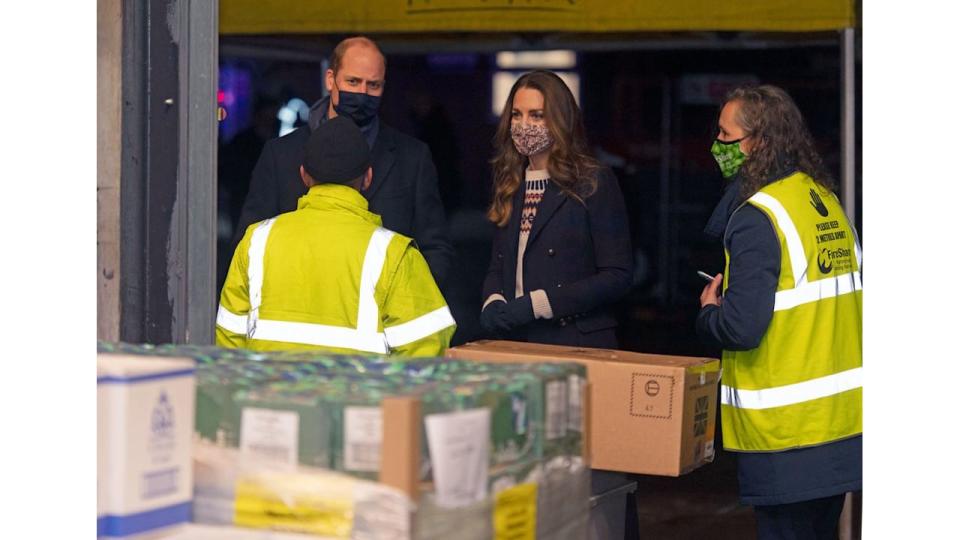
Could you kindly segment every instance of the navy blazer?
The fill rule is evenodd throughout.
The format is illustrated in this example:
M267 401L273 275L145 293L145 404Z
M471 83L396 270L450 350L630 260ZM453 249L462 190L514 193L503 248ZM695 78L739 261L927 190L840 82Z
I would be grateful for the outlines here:
M632 284L633 258L627 214L622 194L615 176L606 168L598 177L597 191L582 203L563 194L553 182L549 182L537 210L524 255L523 276L524 294L542 288L547 294L554 316L551 320L538 320L504 338L533 342L577 346L617 348L615 329L617 323L610 306L628 293ZM515 194L509 223L495 232L489 268L483 287L484 302L491 294L500 293L509 301L515 298L516 272L520 225L524 191L522 186Z
M373 176L372 185L362 194L368 199L370 211L382 217L384 227L414 239L425 258L437 283L441 285L451 265L454 251L448 236L445 213L439 194L437 175L430 151L426 144L381 122L376 140L371 153ZM308 192L301 179L299 169L304 159L304 146L311 132L309 127L304 126L284 136L267 142L252 173L250 189L243 207L234 239L235 246L250 224L296 209L298 199Z

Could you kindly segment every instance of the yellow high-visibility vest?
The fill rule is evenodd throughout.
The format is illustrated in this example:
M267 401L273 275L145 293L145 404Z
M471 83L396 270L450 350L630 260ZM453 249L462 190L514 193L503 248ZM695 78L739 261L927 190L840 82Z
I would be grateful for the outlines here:
M764 212L774 227L780 244L781 266L772 319L758 347L747 351L724 351L721 391L721 414L725 449L736 451L775 451L818 445L862 433L862 315L861 249L854 228L850 225L836 196L818 185L806 174L796 173L766 186L745 202ZM724 289L728 284L730 257L727 251Z
M382 228L380 217L367 210L367 200L356 190L339 184L314 185L299 201L297 210L251 225L236 249L221 295L216 331L219 346L265 350L313 349L339 353L368 353L407 356L440 356L446 349L457 325L424 260L409 238Z

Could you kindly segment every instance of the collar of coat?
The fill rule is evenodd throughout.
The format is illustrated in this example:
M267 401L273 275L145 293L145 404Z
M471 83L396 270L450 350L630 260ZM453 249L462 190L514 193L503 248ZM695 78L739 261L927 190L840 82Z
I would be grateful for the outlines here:
M337 184L319 184L311 187L306 194L299 199L297 210L310 209L326 211L351 213L378 226L382 226L382 220L380 216L369 211L367 199L357 190L348 186Z

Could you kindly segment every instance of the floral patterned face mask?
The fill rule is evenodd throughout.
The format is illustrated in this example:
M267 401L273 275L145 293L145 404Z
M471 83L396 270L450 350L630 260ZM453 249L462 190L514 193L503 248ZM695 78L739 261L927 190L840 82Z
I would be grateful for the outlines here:
M511 125L511 134L514 145L518 152L525 156L531 156L542 152L551 147L554 141L546 125L530 125L518 122Z

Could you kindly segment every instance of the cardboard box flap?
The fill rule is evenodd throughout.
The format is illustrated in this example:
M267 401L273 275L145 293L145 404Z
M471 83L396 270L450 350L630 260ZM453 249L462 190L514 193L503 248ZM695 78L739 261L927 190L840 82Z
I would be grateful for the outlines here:
M176 357L150 357L110 353L98 353L97 360L97 373L98 379L102 377L113 377L134 378L152 375L192 370L196 367L193 359Z
M631 352L606 349L573 347L509 341L482 340L460 346L461 349L474 349L492 353L515 354L532 354L547 358L554 358L564 361L591 360L632 364L639 363L647 365L657 365L667 367L698 368L702 367L708 372L714 372L719 370L719 361L714 358L672 356Z

